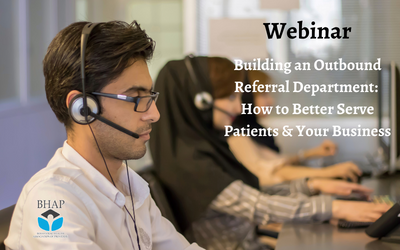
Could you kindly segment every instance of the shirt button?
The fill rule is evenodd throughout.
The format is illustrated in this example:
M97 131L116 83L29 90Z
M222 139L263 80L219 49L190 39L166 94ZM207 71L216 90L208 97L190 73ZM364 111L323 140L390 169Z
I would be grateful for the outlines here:
M115 199L115 202L118 206L123 207L121 206L125 205L125 199L124 195L123 195L119 192L118 192Z

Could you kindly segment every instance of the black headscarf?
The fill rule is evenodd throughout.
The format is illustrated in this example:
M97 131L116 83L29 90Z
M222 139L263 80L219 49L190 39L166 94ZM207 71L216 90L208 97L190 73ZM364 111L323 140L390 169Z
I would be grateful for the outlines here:
M258 123L255 113L252 114L246 114L237 116L232 125L234 128L238 128L247 127L247 125L250 125L250 128L263 129L264 127ZM276 144L273 136L269 136L268 135L264 136L253 136L251 137L255 142L259 144L267 147L279 153L280 149L279 148ZM253 104L254 107L254 98L253 93L249 93L245 92L242 96L242 103ZM248 78L248 74L245 74L244 84L250 84L250 82Z
M241 164L236 159L229 149L227 142L213 127L212 114L212 108L201 112L194 104L194 98L198 90L191 79L188 71L183 60L168 62L161 70L156 81L155 88L160 94L157 104L161 116L160 121L154 124L150 141L150 147L156 171L165 187L167 195L180 227L185 230L204 213L212 201L218 194L232 182L239 179L245 183L255 188L259 188L258 179ZM203 91L213 92L209 76L208 61L207 57L196 57L191 59L195 67L196 75Z

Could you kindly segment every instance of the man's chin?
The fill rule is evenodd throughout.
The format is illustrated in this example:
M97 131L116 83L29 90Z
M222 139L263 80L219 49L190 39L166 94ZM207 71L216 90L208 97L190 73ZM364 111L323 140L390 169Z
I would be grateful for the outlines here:
M133 150L133 154L131 155L129 160L135 160L143 158L146 153L147 150L145 145L143 144L142 146L134 148Z

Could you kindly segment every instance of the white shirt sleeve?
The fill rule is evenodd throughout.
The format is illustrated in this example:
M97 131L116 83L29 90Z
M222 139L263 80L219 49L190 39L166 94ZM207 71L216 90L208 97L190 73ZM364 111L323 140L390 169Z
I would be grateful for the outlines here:
M172 223L163 217L159 209L156 205L153 199L151 198L150 208L151 220L152 226L153 250L181 250L179 249L186 250L199 250L204 249L200 247L195 243L191 244L179 233L176 230Z
M81 190L67 181L62 181L52 178L40 182L29 191L23 191L16 206L12 220L9 235L5 242L7 249L35 249L48 250L52 249L63 250L61 249L98 250L102 249L92 240L95 238L95 232L92 220L83 201L76 196Z

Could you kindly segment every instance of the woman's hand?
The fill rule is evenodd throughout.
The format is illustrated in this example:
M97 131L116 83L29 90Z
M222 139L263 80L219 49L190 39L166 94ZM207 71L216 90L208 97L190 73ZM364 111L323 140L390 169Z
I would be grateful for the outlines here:
M336 144L333 141L329 140L324 140L320 145L314 148L310 149L305 152L305 157L308 158L324 157L328 156L332 156L336 154L337 148Z
M323 176L329 178L338 178L336 177L342 178L346 181L349 177L353 182L355 182L359 179L357 178L362 175L362 171L352 162L343 162L345 163L341 163L329 166L320 170L324 171L323 172Z
M374 222L380 217L388 210L389 210L391 206L387 204L378 204L367 202L354 201L350 201L334 200L332 203L332 217L333 221L340 219L343 219L348 221L369 222Z
M307 184L311 191L312 190L317 191L322 193L336 195L349 195L354 192L354 193L358 193L362 196L365 196L367 199L373 191L373 190L361 185L355 183L351 183L346 181L318 178L314 178L316 179L310 179Z
M253 164L252 165L251 169L248 168L251 172L257 176L259 180L259 184L262 186L269 186L277 184L282 182L285 181L281 176L276 174L277 170L278 171L285 166L285 159L283 158L278 158L269 160L261 159L260 159Z

